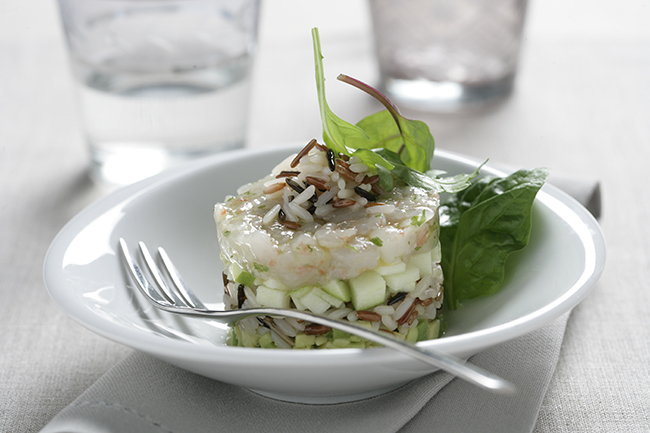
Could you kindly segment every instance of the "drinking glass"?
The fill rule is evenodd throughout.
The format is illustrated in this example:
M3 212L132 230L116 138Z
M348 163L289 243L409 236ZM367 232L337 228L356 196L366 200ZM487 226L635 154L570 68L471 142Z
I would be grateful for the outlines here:
M150 176L179 163L216 152L242 147L245 141L248 115L251 67L256 48L259 7L259 0L59 0L58 3L76 85L81 115L89 148L93 177L107 184L124 185Z
M453 112L479 107L504 98L511 92L515 79L527 6L527 0L369 0L371 11L376 53L380 71L381 87L397 104L428 111Z

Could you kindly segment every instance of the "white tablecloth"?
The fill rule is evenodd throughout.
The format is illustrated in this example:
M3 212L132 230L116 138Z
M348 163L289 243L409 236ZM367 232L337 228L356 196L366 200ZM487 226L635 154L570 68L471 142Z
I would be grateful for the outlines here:
M428 121L439 147L517 167L549 166L553 172L601 181L603 208L601 223L608 242L608 266L590 296L571 313L557 368L541 408L534 432L641 432L650 430L650 294L646 282L650 280L650 200L645 177L650 161L650 6L637 0L615 2L546 0L532 3L516 94L494 110L461 116L420 115L403 110L405 115ZM54 2L33 0L4 0L0 6L0 272L0 432L37 432L131 350L100 338L71 320L55 306L43 287L41 269L45 251L58 230L79 210L105 193L86 179L87 157L75 110L70 76ZM316 102L309 28L320 27L327 74L343 72L372 83L377 77L372 55L366 3L360 0L276 0L264 3L258 61L256 67L249 147L261 147L319 136L321 131ZM330 82L327 95L331 106L342 118L357 120L376 108L364 94Z

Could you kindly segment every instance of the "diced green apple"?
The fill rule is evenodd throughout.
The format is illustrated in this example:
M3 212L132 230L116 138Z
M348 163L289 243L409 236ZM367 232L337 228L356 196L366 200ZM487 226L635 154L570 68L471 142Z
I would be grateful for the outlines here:
M428 328L427 339L429 340L438 338L440 336L441 322L439 319L435 319L437 320L432 321L429 323Z
M262 285L257 288L256 298L259 304L266 307L278 308L282 308L286 309L290 308L290 298L286 291L278 290L270 288L266 286Z
M295 338L294 347L296 349L311 349L315 344L316 335L297 334Z
M332 296L344 302L349 302L351 299L350 290L346 281L342 280L333 280L322 287L323 290Z
M386 295L386 282L383 277L374 271L370 270L348 280L350 289L352 302L356 310L365 310L376 306L384 302Z
M399 262L394 264L389 265L381 266L375 269L376 272L383 276L395 274L403 272L406 270L406 263L402 262Z
M344 303L344 301L328 293L319 287L316 287L310 292L327 302L332 306L336 308L340 308Z
M410 328L409 329L406 336L406 341L413 343L417 343L418 333L419 333L417 328L418 327L414 326Z
M277 347L273 341L271 333L266 333L260 337L258 343L260 347L265 348L275 348Z
M427 251L428 252L415 254L409 259L409 264L416 266L420 272L420 276L430 275L433 270L433 265L432 256L431 252Z
M307 286L289 293L298 309L309 310L320 315L333 306L340 307L344 302L328 294L316 286Z
M401 273L383 276L388 287L391 292L410 292L414 290L417 282L420 277L420 271L418 267L410 263L408 263L405 271Z

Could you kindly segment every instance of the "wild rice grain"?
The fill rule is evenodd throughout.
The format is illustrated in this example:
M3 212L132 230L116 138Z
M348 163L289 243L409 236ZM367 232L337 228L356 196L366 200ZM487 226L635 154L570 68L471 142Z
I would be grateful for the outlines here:
M316 139L312 139L296 156L292 161L290 164L291 168L295 168L303 157L308 154L311 149L317 144L317 140Z
M310 324L306 326L305 325L304 333L307 335L321 335L325 334L331 330L332 328L324 325L316 324Z
M239 284L237 291L237 304L239 309L241 309L243 304L246 299L246 297L243 284Z
M343 208L352 206L357 203L355 202L357 201L347 198L333 202L332 205L333 208Z
M398 316L400 309L396 309L396 313L394 314L393 318L400 317L396 320L400 326L406 324L411 325L417 316L417 311L415 311L416 304L413 302L413 298L408 298L402 303L405 304L410 300L412 300L408 308L402 316Z
M349 167L346 162L339 159L337 162L335 169L339 174L347 180L352 182L356 182L355 181L357 174L350 171Z
M364 184L373 184L378 183L380 179L378 175L373 175L375 176L365 177L362 182Z
M322 191L326 191L330 189L330 187L327 180L322 179L314 176L306 176L305 181L307 184L312 185L316 188Z
M290 221L284 220L286 221L281 221L280 223L286 227L292 230L298 230L301 226L298 222Z
M407 293L408 292L399 292L396 294L387 301L387 305L389 306L393 305L402 300L406 297Z
M287 185L300 194L301 193L305 190L304 187L300 185L296 182L290 178L286 178L285 181Z
M334 153L331 148L330 150L328 147L326 154L329 168L331 172L334 172L336 168L336 162Z
M354 186L354 192L356 192L359 196L364 198L369 201L373 202L377 200L377 197L369 192L358 186Z
M276 176L277 179L281 178L292 177L298 176L300 173L299 171L289 171L283 170L277 175Z
M381 320L381 316L375 312L371 311L367 311L363 310L365 311L357 311L357 317L362 320L373 322L378 322Z

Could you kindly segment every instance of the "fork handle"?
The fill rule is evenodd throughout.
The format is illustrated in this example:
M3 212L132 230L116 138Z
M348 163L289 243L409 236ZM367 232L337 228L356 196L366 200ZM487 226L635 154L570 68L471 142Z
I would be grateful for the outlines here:
M450 373L480 387L504 394L513 394L516 388L509 382L475 365L449 354L433 350L427 350L389 336L385 336L371 330L357 326L351 323L312 314L303 311L271 308L257 308L234 310L222 310L216 311L205 309L194 309L182 308L169 305L157 305L163 310L175 313L179 313L191 316L212 318L224 320L225 318L229 322L251 316L272 316L289 317L319 324L338 329L380 344Z

